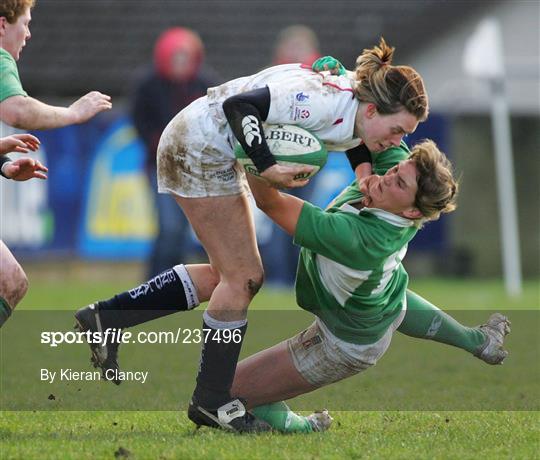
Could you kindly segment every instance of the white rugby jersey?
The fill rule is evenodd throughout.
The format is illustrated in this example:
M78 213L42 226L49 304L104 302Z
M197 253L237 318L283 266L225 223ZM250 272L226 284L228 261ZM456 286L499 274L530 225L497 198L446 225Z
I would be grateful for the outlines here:
M223 102L233 95L267 86L270 90L271 102L266 124L290 124L297 125L314 133L326 144L328 150L337 151L344 151L359 145L362 140L354 137L354 123L359 103L354 96L351 81L347 76L334 76L327 73L317 73L299 64L287 64L268 68L254 75L232 80L220 86L207 89L208 101L220 123L226 123L227 121L222 109Z

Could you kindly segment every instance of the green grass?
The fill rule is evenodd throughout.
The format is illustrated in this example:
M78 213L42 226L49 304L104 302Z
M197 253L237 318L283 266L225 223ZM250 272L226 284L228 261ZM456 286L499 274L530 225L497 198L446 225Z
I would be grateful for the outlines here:
M123 458L122 453L128 451L128 458L168 459L185 458L340 458L471 458L538 458L540 419L538 415L539 399L538 282L526 282L523 298L516 300L508 299L499 281L421 280L412 284L412 288L468 324L485 319L490 311L504 310L514 323L507 345L511 355L503 367L490 367L460 350L426 341L416 340L397 334L389 351L376 367L366 373L290 402L293 408L306 411L323 405L331 410L336 422L328 433L308 435L273 435L239 436L208 429L195 430L182 410L192 388L198 357L198 346L128 346L121 356L123 366L136 369L150 362L155 380L142 386L130 382L118 387L101 382L91 382L86 385L52 385L39 382L34 370L45 359L51 367L65 360L72 367L84 368L89 355L84 344L49 350L37 342L36 331L51 324L62 324L57 329L69 328L72 320L70 310L134 285L130 280L108 281L78 281L75 277L65 282L33 279L32 288L18 311L1 331L2 373L2 408L26 408L31 410L5 410L0 413L0 458L77 458ZM263 290L254 302L243 357L290 335L309 323L310 317L295 310L291 292ZM197 326L200 321L200 311L179 315L150 324L149 330ZM124 411L72 410L65 409L99 409L115 402ZM463 410L477 407L521 410ZM52 392L57 398L53 401L47 398ZM363 410L345 410L352 406ZM169 410L135 410L165 408Z
M459 458L464 459L504 458L525 459L536 459L539 423L537 413L485 412L342 412L335 414L336 423L329 432L309 435L283 435L269 434L242 436L205 429L195 430L181 413L167 412L48 412L32 413L10 412L3 415L1 432L3 458L40 458L81 459L114 458L114 453L121 447L131 452L133 458L146 459L295 459L345 459L349 458L408 459L418 458L441 459Z

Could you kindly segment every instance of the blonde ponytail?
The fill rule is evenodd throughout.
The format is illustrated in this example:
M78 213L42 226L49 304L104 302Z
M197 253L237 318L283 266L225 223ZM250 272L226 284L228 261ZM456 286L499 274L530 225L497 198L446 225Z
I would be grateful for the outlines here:
M395 48L389 46L382 37L378 45L370 49L364 49L363 53L357 58L355 72L355 83L354 88L356 97L362 102L372 103L376 105L379 114L391 114L396 113L404 109L415 116L420 121L424 121L428 114L428 99L422 78L414 69L408 66L391 66Z

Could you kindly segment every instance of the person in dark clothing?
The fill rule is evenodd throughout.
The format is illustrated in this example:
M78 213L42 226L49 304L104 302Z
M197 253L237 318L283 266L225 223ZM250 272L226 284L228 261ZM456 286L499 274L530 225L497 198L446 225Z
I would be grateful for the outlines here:
M159 232L154 244L147 267L148 276L152 276L175 264L180 260L185 260L189 242L189 224L185 216L178 212L178 206L170 195L158 194L156 188L156 152L160 137L164 129L171 119L182 109L198 98L205 95L208 87L217 85L221 81L215 73L204 64L204 46L199 36L189 29L177 27L164 31L157 40L154 49L154 60L152 68L138 83L134 96L132 113L135 127L146 148L146 171L154 195L158 218Z

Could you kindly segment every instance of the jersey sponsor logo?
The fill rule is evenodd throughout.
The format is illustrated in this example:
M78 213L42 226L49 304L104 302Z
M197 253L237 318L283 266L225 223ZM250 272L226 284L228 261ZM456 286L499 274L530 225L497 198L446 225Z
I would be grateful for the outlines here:
M297 93L295 97L296 101L301 102L303 102L309 99L310 96L307 94L305 94L302 92L298 93Z
M248 146L251 147L255 140L257 144L261 144L262 140L261 132L257 118L253 115L246 115L242 120L242 127L245 140Z
M287 131L281 130L274 130L270 129L265 131L265 138L268 140L278 140L291 142L305 146L310 147L314 140L312 137L302 135L298 133L292 133Z
M300 119L304 120L310 117L310 111L306 109L295 108L297 109L295 109L294 120L296 120Z

